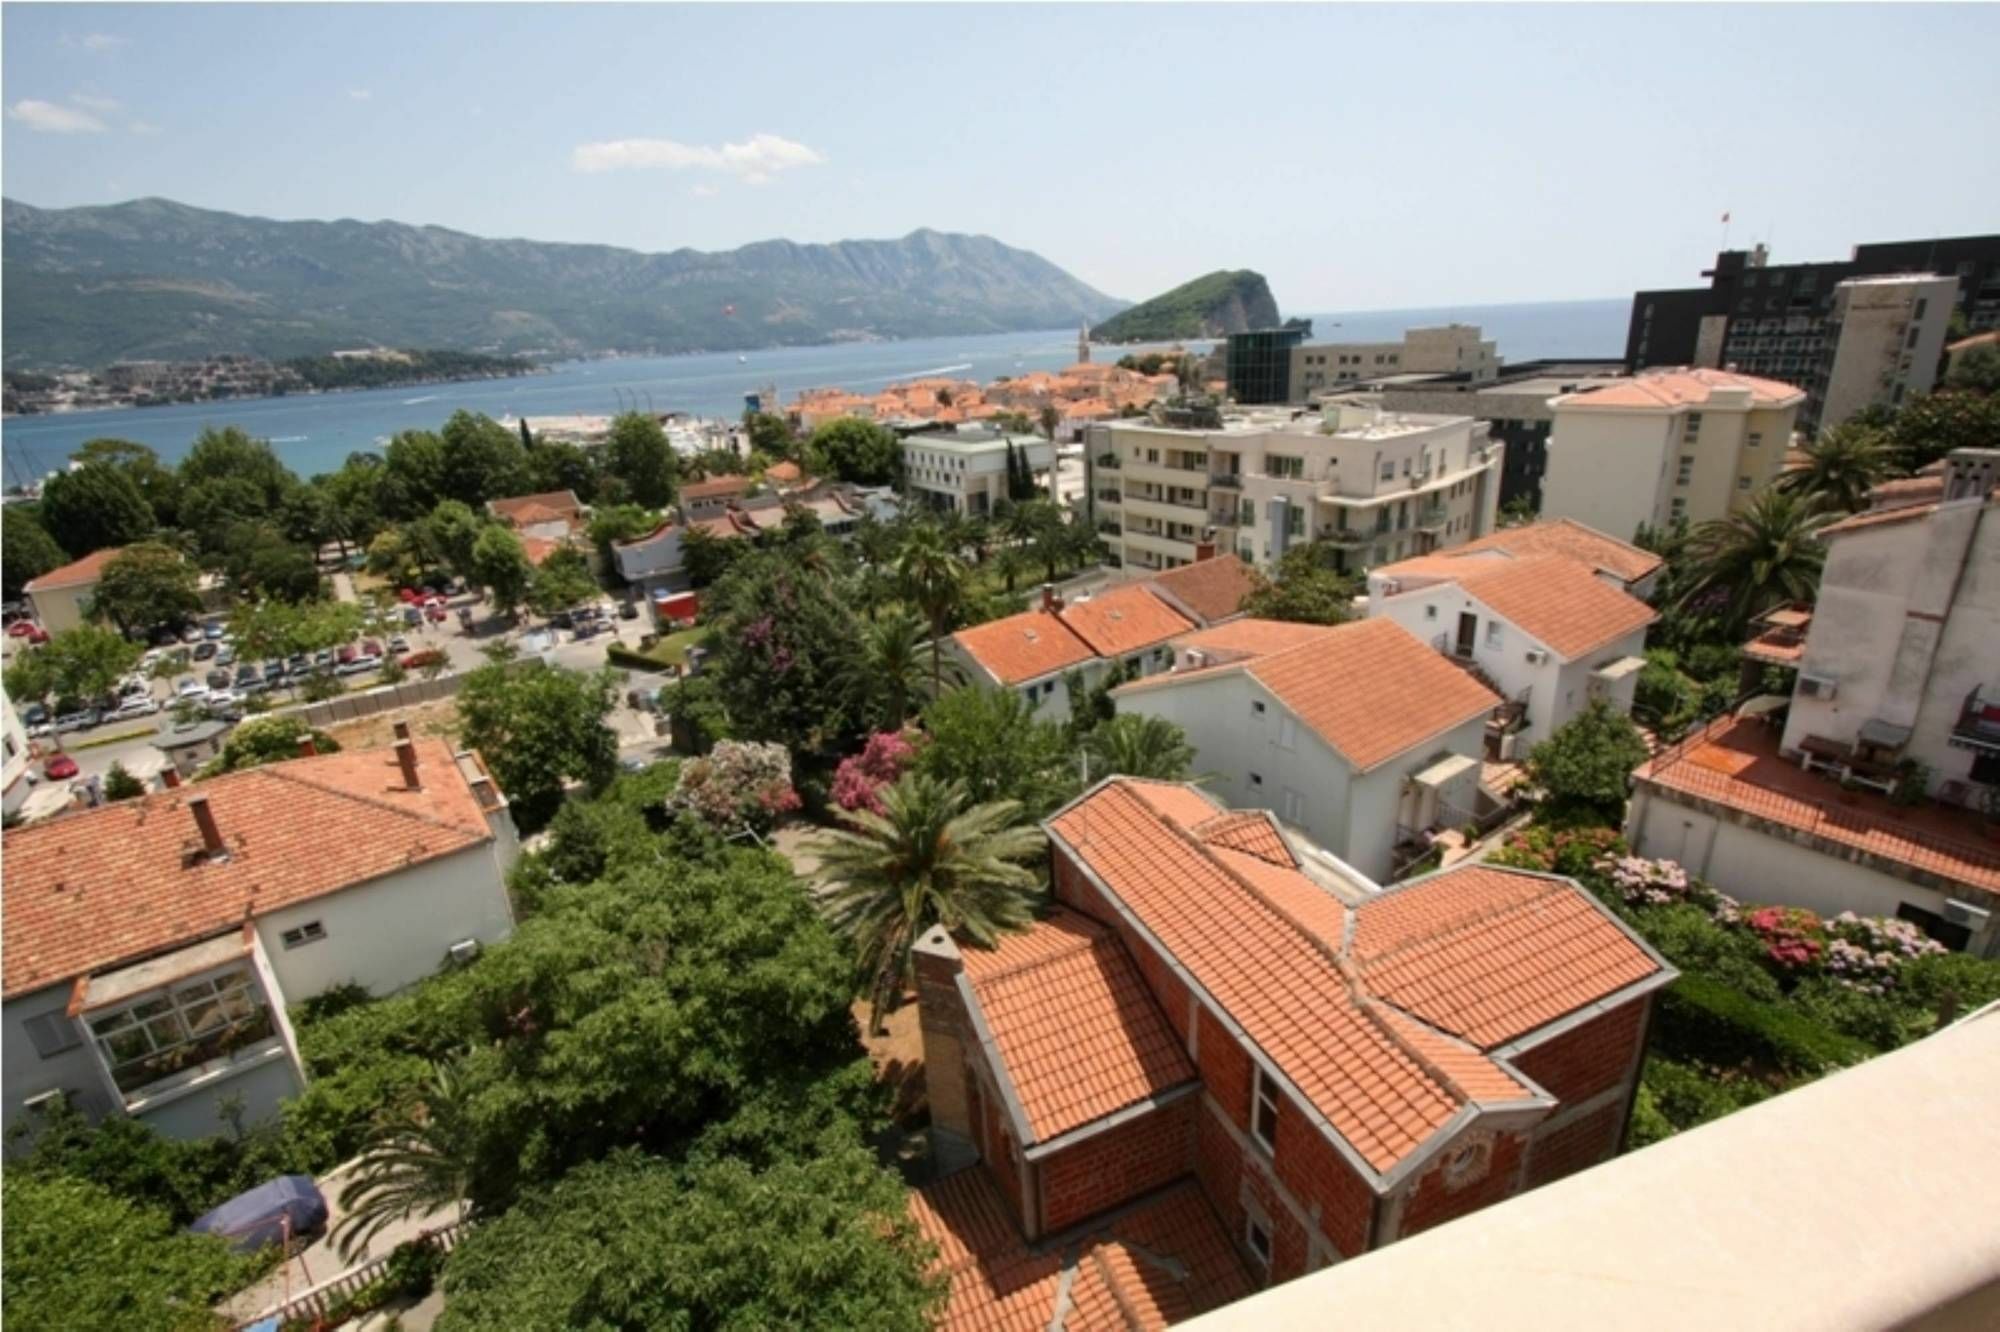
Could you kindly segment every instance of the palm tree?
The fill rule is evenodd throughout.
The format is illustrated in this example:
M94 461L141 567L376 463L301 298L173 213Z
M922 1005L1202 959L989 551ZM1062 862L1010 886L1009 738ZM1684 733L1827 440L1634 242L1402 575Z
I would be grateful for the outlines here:
M913 709L913 702L925 692L927 682L922 662L922 646L925 636L923 617L905 607L899 607L895 612L867 627L866 656L873 688L879 690L884 703L881 726L891 730L901 727Z
M350 1259L386 1227L401 1219L454 1205L458 1219L463 1220L475 1173L475 1145L470 1113L470 1090L456 1061L433 1063L431 1087L420 1104L402 1106L377 1125L339 1199L344 1215L336 1228L340 1252Z
M1196 752L1182 729L1164 718L1123 713L1095 726L1086 737L1084 747L1089 758L1091 778L1119 774L1141 778L1171 781L1187 781Z
M931 635L933 691L942 693L943 673L942 642L952 614L963 598L967 569L938 528L931 524L912 529L898 560L898 575L906 594L928 618Z
M1706 600L1715 600L1727 627L1739 631L1753 616L1772 606L1789 602L1810 602L1814 597L1825 554L1816 532L1832 518L1821 497L1774 488L1758 493L1747 510L1703 524L1692 533L1686 547L1692 563L1692 580L1681 598L1681 609Z
M829 885L827 900L834 926L855 948L859 973L869 987L872 1029L879 1034L891 1005L913 981L912 946L935 923L989 947L1002 932L1024 926L1031 918L1036 875L1027 865L1044 846L1040 829L1020 823L1020 805L1009 800L968 807L963 785L907 772L895 785L880 792L883 814L857 810L847 816L856 827L829 833L821 844L821 871Z
M1869 491L1898 471L1895 452L1885 431L1849 422L1828 431L1805 449L1806 463L1784 473L1777 482L1781 489L1803 496L1820 496L1829 510L1850 513L1865 509Z

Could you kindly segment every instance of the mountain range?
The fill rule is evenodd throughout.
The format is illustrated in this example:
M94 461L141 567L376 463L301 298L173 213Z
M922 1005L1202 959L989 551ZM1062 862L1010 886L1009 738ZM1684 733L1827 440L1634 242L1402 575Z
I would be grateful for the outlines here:
M159 198L105 206L50 209L4 200L4 304L0 321L7 368L97 367L117 360L189 358L238 352L274 359L366 346L418 347L558 356L605 351L665 353L1058 328L1107 317L1128 304L1097 291L1038 255L986 237L921 229L899 239L802 244L776 239L715 253L684 249L652 254L608 246L481 238L453 230L388 221L281 221L200 209Z

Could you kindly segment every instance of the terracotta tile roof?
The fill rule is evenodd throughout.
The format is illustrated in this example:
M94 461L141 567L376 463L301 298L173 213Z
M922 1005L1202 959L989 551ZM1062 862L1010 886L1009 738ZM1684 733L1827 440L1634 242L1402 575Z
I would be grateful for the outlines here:
M538 566L556 551L565 547L567 543L560 540L524 534L518 538L526 557L531 564Z
M1661 971L1661 964L1590 897L1569 882L1473 864L1386 891L1358 907L1351 954L1367 991L1438 1027L1488 1050Z
M392 749L351 751L263 766L5 832L4 991L8 997L205 938L240 925L245 919L477 846L491 837L477 798L444 741L416 740L422 790L406 790ZM227 860L188 864L201 839L186 800L205 795L229 851Z
M964 970L1028 1120L1026 1144L1041 1143L1193 1079L1196 1073L1125 950L1108 928L1073 911L1061 910L1025 931L1004 936L996 949L963 948Z
M1699 407L1707 404L1714 389L1742 388L1750 390L1752 407L1783 406L1803 400L1803 391L1790 384L1733 372L1704 368L1651 371L1601 387L1567 395L1558 400L1567 405L1585 407Z
M530 522L544 522L559 519L575 519L581 515L582 507L575 494L567 489L492 500L488 501L488 509L497 516L517 526Z
M747 491L751 483L747 476L737 475L726 475L684 484L679 489L679 497L682 501L709 498L738 496Z
M1242 618L1176 639L1176 648L1202 651L1213 658L1226 661L1275 654L1321 639L1332 631L1332 626L1315 625L1253 618Z
M23 589L26 593L73 586L93 585L100 580L104 565L123 551L124 547L108 547L93 552L82 558L42 574L26 583Z
M1116 410L1108 403L1098 397L1085 397L1063 404L1061 410L1067 419L1105 419L1116 415Z
M1212 624L1240 613L1243 601L1257 585L1252 570L1233 554L1224 554L1154 575L1148 582L1150 586L1166 594L1169 601L1204 624Z
M1113 658L1172 639L1193 629L1195 624L1140 585L1126 583L1064 607L1059 613L1063 622L1100 657Z
M1063 1243L1031 1248L1024 1243L998 1190L984 1169L975 1166L911 1192L909 1210L921 1234L939 1249L932 1269L946 1274L950 1294L937 1326L947 1332L1043 1332L1058 1324L1067 1332L1121 1332L1161 1328L1242 1298L1256 1289L1219 1220L1193 1181L1175 1184L1106 1224ZM1066 1274L1069 1286L1067 1309L1057 1308Z
M1273 816L1266 810L1223 813L1190 829L1198 840L1211 847L1231 849L1275 865L1293 868L1299 863L1281 834Z
M1500 702L1498 696L1404 629L1384 618L1339 625L1322 638L1298 648L1250 661L1244 669L1303 722L1362 772L1486 713Z
M1926 518L1940 507L1938 502L1924 503L1905 503L1862 512L1818 528L1816 535L1822 539L1864 529Z
M1482 602L1499 615L1567 660L1574 660L1653 622L1658 614L1645 603L1597 578L1588 566L1558 555L1511 561L1502 567L1486 568L1456 580L1460 589Z
M1881 509L1901 505L1943 499L1944 479L1941 474L1927 474L1895 479L1881 483L1870 490L1868 496L1871 509Z
M1047 826L1068 854L1078 857L1371 1167L1386 1172L1432 1138L1466 1102L1547 1103L1532 1083L1485 1051L1651 977L1664 984L1673 974L1571 881L1475 865L1392 889L1352 909L1287 863L1237 848L1249 826L1242 815L1202 815L1213 807L1192 788L1114 778L1059 813Z
M1447 551L1417 557L1374 568L1370 573L1395 578L1418 576L1451 577L1466 567L1459 562L1467 557L1491 552L1521 558L1543 555L1562 555L1610 574L1628 585L1656 571L1663 562L1660 556L1615 539L1571 519L1559 518L1501 530Z
M1056 615L1039 608L958 631L952 635L954 643L1002 685L1017 685L1094 660L1095 653Z

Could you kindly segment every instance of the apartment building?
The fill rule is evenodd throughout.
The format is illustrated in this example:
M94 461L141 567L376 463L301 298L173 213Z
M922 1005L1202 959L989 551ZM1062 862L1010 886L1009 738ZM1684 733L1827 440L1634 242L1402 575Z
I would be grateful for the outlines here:
M985 950L933 928L914 949L934 1155L944 1177L915 1193L910 1208L950 1286L943 1328L1158 1327L1413 1235L1613 1157L1623 1139L1655 995L1676 972L1571 880L1475 865L1383 889L1286 831L1265 812L1230 812L1196 786L1112 778L1046 820L1056 910Z
M1682 518L1695 525L1742 509L1780 474L1805 394L1792 385L1725 371L1696 368L1644 373L1624 381L1554 398L1555 419L1541 513L1546 518L1567 518L1626 541L1643 527L1660 528Z
M1639 769L1626 835L1645 854L1676 859L1733 895L1836 913L1844 910L1911 920L1948 946L2000 957L2000 718L2000 449L1966 449L1951 453L1941 474L1881 487L1872 508L1821 530L1828 554L1781 727L1762 715L1727 716Z
M1471 418L1396 414L1365 404L1334 403L1317 412L1268 411L1227 414L1217 426L1171 426L1140 419L1093 427L1085 443L1089 512L1114 561L1132 568L1162 571L1195 561L1198 544L1211 540L1250 564L1269 568L1290 546L1317 539L1333 543L1340 568L1351 570L1461 544L1494 530L1504 450Z
M1009 495L1008 459L1010 451L1026 459L1038 487L1049 488L1054 462L1053 445L1047 440L1032 434L1011 435L986 428L963 426L947 431L929 431L907 437L901 442L906 489L913 501L939 511L951 511L970 517L988 515Z
M1808 398L1801 409L1801 425L1810 432L1835 427L1868 407L1897 408L1909 397L1931 391L1941 364L1956 285L1952 278L1924 275L1848 279L1836 286L1820 359L1804 382Z
M1303 344L1292 348L1287 401L1296 405L1311 402L1319 394L1351 387L1358 383L1396 375L1431 374L1463 376L1468 384L1488 384L1498 377L1501 364L1496 342L1482 338L1479 326L1451 324L1442 326L1408 329L1400 342Z
M306 1081L287 1010L337 984L357 982L379 995L400 989L512 933L514 921L504 879L519 850L507 803L477 754L404 734L393 747L306 756L168 789L5 832L4 1122L27 1123L58 1095L93 1116L126 1113L173 1137L202 1137L222 1132L224 1100L235 1100L250 1123L267 1118Z
M4 746L4 770L0 770L0 787L4 787L4 811L13 815L25 802L34 784L26 779L33 760L33 747L18 714L4 688L0 688L0 746Z

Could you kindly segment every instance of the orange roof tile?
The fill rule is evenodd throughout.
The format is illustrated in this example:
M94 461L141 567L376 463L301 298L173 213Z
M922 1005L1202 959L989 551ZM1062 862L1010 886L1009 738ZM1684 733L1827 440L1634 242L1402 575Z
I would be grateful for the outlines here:
M1256 580L1252 570L1234 554L1222 554L1155 575L1147 582L1166 595L1171 602L1191 613L1200 622L1210 624L1238 614L1245 599L1255 588Z
M1880 509L1901 505L1943 499L1944 479L1941 474L1927 474L1895 479L1876 485L1867 493L1871 509Z
M1108 928L1074 912L1061 909L1025 931L1007 935L991 950L968 946L962 951L964 970L1028 1121L1025 1145L1044 1142L1195 1078L1194 1070L1122 945Z
M1020 684L1091 661L1096 655L1058 616L1039 608L957 631L952 636L954 643L1002 685Z
M1269 811L1256 810L1222 814L1194 826L1190 831L1202 842L1214 848L1228 848L1278 866L1294 869L1298 862Z
M739 496L746 492L751 484L750 477L742 475L726 475L684 484L679 489L679 499L684 500Z
M1562 400L1567 404L1585 407L1641 408L1699 406L1707 404L1714 389L1742 388L1750 390L1752 407L1783 406L1803 400L1803 391L1790 384L1728 371L1704 368L1648 371L1635 377L1568 395Z
M1441 1029L1488 1050L1661 971L1659 961L1589 896L1571 882L1473 864L1393 888L1357 908L1351 954L1368 991Z
M1816 535L1822 539L1859 530L1925 518L1938 510L1939 502L1925 503L1903 503L1859 513L1828 524L1818 529Z
M124 547L107 547L33 578L25 584L23 590L27 593L72 586L93 585L101 578L103 566L123 551Z
M7 831L5 835L4 992L9 997L222 933L249 918L479 845L492 837L480 805L444 741L416 740L422 790L408 791L392 749L350 751L268 765ZM228 859L188 863L202 843L187 798L205 795L229 851Z
M1176 648L1200 651L1225 660L1269 655L1289 650L1325 637L1333 627L1253 618L1243 618L1193 633L1176 640Z
M1195 624L1140 585L1126 583L1064 607L1059 613L1063 622L1099 656L1112 658L1169 640L1194 628Z
M1589 567L1560 555L1510 561L1500 567L1486 567L1456 580L1459 588L1567 660L1577 659L1653 622L1658 614L1645 603L1597 578Z
M524 534L518 538L526 557L531 564L539 566L551 555L568 544L564 541Z
M528 521L548 521L561 518L573 519L581 515L582 507L573 491L561 490L489 500L487 508L497 516L517 526ZM529 516L539 510L539 516Z
M1656 571L1663 562L1660 556L1615 539L1571 519L1557 518L1501 530L1447 551L1412 558L1375 568L1371 573L1396 578L1418 575L1452 577L1464 567L1453 562L1479 553L1496 552L1511 556L1562 555L1608 573L1629 585Z

